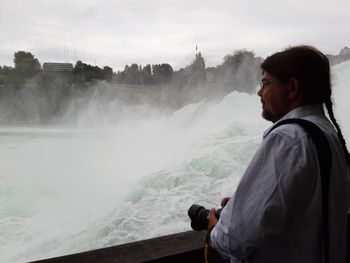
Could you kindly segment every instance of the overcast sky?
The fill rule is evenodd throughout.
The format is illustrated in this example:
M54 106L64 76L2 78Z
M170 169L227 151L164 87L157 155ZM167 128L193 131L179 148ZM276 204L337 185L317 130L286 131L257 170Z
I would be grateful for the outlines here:
M350 0L344 0L234 0L64 0L0 0L0 65L13 66L13 53L20 50L29 51L41 62L70 62L74 63L78 60L101 67L107 65L117 70L135 62L142 65L161 63L169 63L176 69L190 64L194 57L196 44L204 57L207 66L215 66L221 63L224 56L238 49L252 50L259 56L265 57L290 45L301 44L309 44L314 45L326 53L337 54L345 46L350 46Z

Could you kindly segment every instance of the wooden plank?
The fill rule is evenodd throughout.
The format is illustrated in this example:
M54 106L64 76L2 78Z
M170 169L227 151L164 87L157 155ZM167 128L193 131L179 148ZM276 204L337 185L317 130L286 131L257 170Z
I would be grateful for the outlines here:
M93 263L97 262L106 263L117 263L121 262L126 263L147 262L151 262L155 263L160 262L197 262L204 263L204 241L206 232L204 231L199 232L193 231L189 231L176 234L170 235L144 240L121 245L94 250L85 252L42 260L36 261L34 263L67 263L80 262ZM218 262L223 262L219 256L211 254L213 255L210 261L211 263Z

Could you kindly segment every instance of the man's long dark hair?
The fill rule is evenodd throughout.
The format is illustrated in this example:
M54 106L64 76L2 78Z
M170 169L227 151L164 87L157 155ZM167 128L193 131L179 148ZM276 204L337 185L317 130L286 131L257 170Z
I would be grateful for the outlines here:
M329 60L325 55L315 48L310 46L295 46L274 54L266 58L261 65L262 70L267 72L275 77L283 84L285 84L293 78L297 80L302 90L302 99L305 104L320 104L325 103L330 119L337 131L338 137L343 147L343 150L348 164L350 164L350 155L347 149L345 141L341 130L334 116L332 101L331 97L332 93Z

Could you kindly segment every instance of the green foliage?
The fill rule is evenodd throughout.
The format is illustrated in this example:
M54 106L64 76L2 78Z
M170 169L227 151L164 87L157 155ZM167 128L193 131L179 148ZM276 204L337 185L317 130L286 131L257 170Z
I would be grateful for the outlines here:
M248 61L248 63L254 60L255 56L254 52L245 50L235 50L232 55L227 55L224 57L224 61L222 65L222 67L227 68L237 69L238 67L247 61Z
M62 98L68 96L66 91L69 90L73 86L77 89L85 89L88 82L92 82L96 80L104 80L111 81L113 77L113 68L106 66L102 69L96 66L92 66L84 63L78 60L73 70L74 71L45 71L41 69L41 65L37 58L29 52L22 51L14 52L14 63L15 67L5 66L0 67L0 96L10 96L14 92L19 92L28 89L33 89L41 96ZM62 94L59 96L56 94Z
M113 74L113 69L111 67L105 66L104 66L102 70L102 79L109 81L112 80Z
M173 70L171 66L171 65L162 63L164 64L160 64L152 65L153 77L153 82L157 84L163 84L168 83L171 81L173 74Z
M174 87L178 90L187 89L197 87L205 83L206 81L206 75L205 62L200 52L195 55L195 58L191 64L186 67L181 69L178 71L174 73L174 75L172 83Z
M7 83L13 82L12 81L14 69L13 68L8 66L5 66L1 68L0 73L0 84L3 85Z
M143 68L141 73L144 84L152 84L153 82L152 69L150 64L148 64Z
M125 83L128 84L143 84L142 81L141 74L140 76L141 66L139 70L139 66L135 63L128 67L125 76Z
M189 67L189 85L196 85L200 83L204 83L206 80L206 75L204 58L202 56L200 52L197 54L196 55L195 59L193 62Z
M247 92L255 92L255 89L258 84L260 75L260 64L263 59L255 57L254 52L245 50L235 50L232 55L226 55L224 58L224 62L216 68L217 69L213 72L215 75L217 80L221 80L221 84L228 90L235 90Z
M14 54L14 58L15 72L18 78L21 79L30 79L32 78L41 71L41 66L38 60L29 52L21 51L19 51Z
M0 66L0 101L7 101L11 108L11 98L15 98L14 94L19 94L17 98L21 98L21 103L28 101L23 94L31 94L38 99L38 103L47 103L50 111L40 113L41 118L48 119L64 108L64 103L85 93L91 91L95 82L101 80L114 81L118 83L134 85L150 85L150 94L154 95L152 88L161 89L161 96L165 98L163 104L172 107L180 107L186 104L201 100L205 97L225 95L234 90L249 92L254 92L259 80L260 72L259 66L261 62L261 58L256 58L253 52L244 50L238 50L225 57L223 63L216 67L206 68L205 61L200 52L196 54L191 64L175 72L170 64L164 63L142 66L135 63L125 66L124 70L114 73L112 68L107 66L101 68L87 64L81 61L77 61L72 71L41 70L41 66L38 60L30 52L20 51L16 52L14 57L15 67ZM21 113L14 105L12 111L18 111L19 116L27 116L25 109Z
M97 66L93 66L82 62L83 61L77 61L76 64L73 69L73 73L75 82L81 83L90 82L96 80L106 80L110 81L112 79L113 75L113 71L111 67L105 66L102 70L101 68Z
M134 85L160 84L165 84L170 82L172 78L173 74L173 70L171 65L163 63L164 64L149 65L149 64L144 67L138 65L135 63L130 66L126 65L123 71L119 71L116 75L116 79L118 83Z

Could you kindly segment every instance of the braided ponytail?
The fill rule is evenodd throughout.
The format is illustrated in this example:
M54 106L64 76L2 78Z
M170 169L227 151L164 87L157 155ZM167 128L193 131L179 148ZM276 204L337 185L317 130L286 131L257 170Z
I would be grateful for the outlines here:
M350 164L350 155L346 146L346 143L342 133L340 127L335 119L333 110L332 103L331 99L329 98L325 103L331 121L335 127L336 128L338 137L342 145L342 146L347 163L348 164Z

